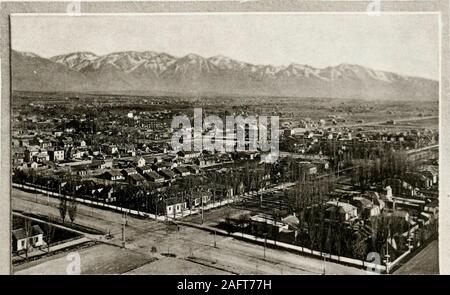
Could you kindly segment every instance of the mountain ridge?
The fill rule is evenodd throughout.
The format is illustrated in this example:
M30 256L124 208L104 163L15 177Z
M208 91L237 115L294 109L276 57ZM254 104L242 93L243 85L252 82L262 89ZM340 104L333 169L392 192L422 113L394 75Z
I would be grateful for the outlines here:
M213 92L226 95L261 95L311 97L384 99L403 99L438 100L439 86L437 81L419 77L407 76L385 71L374 70L363 66L344 63L323 68L316 68L309 65L291 63L287 66L259 65L237 60L223 55L217 55L206 58L194 53L178 57L163 52L147 51L124 51L101 55L90 52L75 52L54 56L47 59L30 52L11 51L13 86L13 90L38 91L59 91L64 90L85 92L92 91L169 91L201 94Z

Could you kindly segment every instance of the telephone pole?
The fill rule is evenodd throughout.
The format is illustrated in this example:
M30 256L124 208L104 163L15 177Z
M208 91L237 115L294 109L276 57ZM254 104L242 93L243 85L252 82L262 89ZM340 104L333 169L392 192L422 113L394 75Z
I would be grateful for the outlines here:
M201 196L201 205L202 203L201 211L202 225L204 222L204 207L203 196Z
M126 226L125 221L126 223L125 218L126 218L124 214L123 213L122 222L122 226L121 230L122 236L122 248L125 248L126 239L125 234L125 224Z
M267 237L267 233L262 234L264 235L264 260L266 260L266 249Z

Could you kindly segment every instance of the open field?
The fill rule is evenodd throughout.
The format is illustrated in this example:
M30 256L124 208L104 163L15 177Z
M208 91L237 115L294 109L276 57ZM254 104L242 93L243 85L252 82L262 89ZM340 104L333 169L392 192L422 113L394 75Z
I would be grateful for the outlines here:
M438 116L438 101L427 102L419 101L372 101L361 99L347 100L343 99L323 98L268 97L260 96L250 97L197 95L193 96L176 94L168 95L145 95L141 93L136 95L120 94L111 95L96 93L51 93L29 92L15 92L13 101L13 108L22 109L28 106L30 102L35 104L54 105L69 107L76 105L95 108L105 107L110 110L116 109L121 111L134 110L150 111L165 110L172 112L180 112L192 114L194 108L202 108L204 114L216 114L220 116L238 111L244 111L261 115L279 115L280 122L289 121L294 121L304 118L309 118L313 120L326 119L331 115L345 119L345 124L355 124L360 120L366 122L384 122L388 120L406 119L410 117L429 116Z
M73 251L63 253L50 257L44 259L37 264L27 268L26 265L24 265L15 269L15 274L25 275L26 274L34 274L51 275L66 274L70 263L73 261L68 256L68 254L78 253L80 257L81 274L121 274L127 272L144 264L154 261L156 258L150 258L136 252L110 245L102 244L75 251L74 253Z

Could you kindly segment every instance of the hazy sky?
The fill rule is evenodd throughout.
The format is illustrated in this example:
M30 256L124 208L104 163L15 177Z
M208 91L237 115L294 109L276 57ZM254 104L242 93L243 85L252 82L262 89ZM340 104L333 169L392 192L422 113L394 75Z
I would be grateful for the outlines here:
M127 50L143 51L148 50L168 53L177 56L193 53L208 57L220 54L236 59L258 64L288 65L293 62L318 67L332 66L342 63L358 64L381 70L438 79L439 71L439 23L436 15L380 15L376 16L364 14L357 15L303 14L256 14L170 15L139 15L106 15L59 16L39 15L31 16L17 15L12 17L11 32L12 45L15 50L30 51L45 57L77 51L88 51L101 55L113 52Z

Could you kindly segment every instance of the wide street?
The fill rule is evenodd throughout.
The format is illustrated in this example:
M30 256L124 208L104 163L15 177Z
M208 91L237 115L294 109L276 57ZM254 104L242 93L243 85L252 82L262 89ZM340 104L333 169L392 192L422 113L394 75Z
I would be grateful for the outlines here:
M264 248L260 245L249 243L226 236L215 235L203 230L187 226L167 226L163 223L148 219L143 219L127 216L127 224L124 228L126 240L125 249L121 248L122 242L122 227L123 217L121 213L91 207L78 203L78 212L74 223L96 229L114 236L109 241L103 236L96 237L89 236L99 243L93 246L76 250L80 256L81 274L94 273L188 274L218 274L222 273L237 274L322 274L325 270L325 274L366 274L365 270L329 262L276 249L266 249L266 259L264 259ZM13 210L58 218L58 200L44 195L25 192L17 189L12 189L12 206ZM15 274L37 274L42 273L65 274L68 263L67 253L61 253L36 261L23 264L15 268Z
M438 247L439 245L438 240L434 240L417 254L413 257L405 264L398 268L393 274L399 275L422 274L439 274L439 251Z

